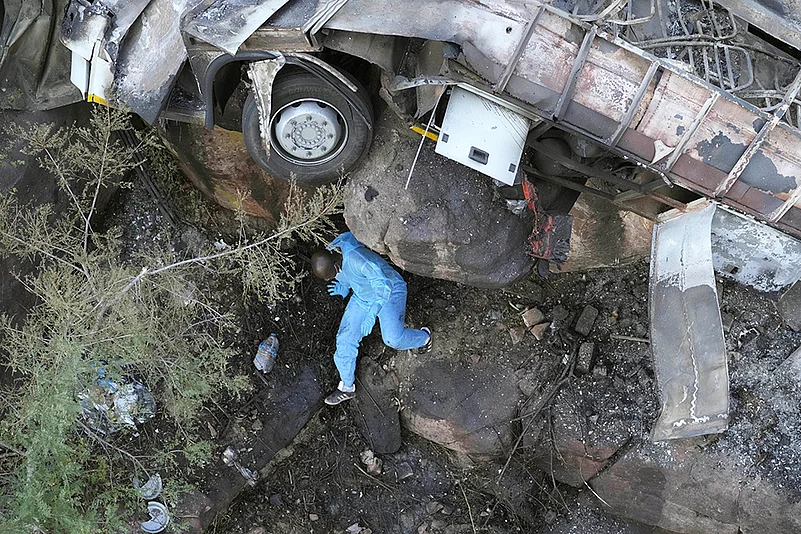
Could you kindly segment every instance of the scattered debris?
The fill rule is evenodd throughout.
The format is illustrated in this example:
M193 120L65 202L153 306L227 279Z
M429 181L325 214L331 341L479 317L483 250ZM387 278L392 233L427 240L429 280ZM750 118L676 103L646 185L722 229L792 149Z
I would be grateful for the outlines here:
M560 304L554 307L551 312L551 317L556 321L563 321L569 317L569 312L565 307Z
M372 534L372 530L368 528L363 527L358 523L354 523L347 528L346 531L349 534Z
M783 375L791 378L798 382L801 382L801 347L799 347L783 362L780 365L776 370L776 375Z
M364 464L368 473L374 476L379 476L382 472L382 465L383 463L381 459L375 456L372 450L364 450L360 455L361 462Z
M260 344L253 362L256 369L266 374L271 372L275 364L277 357L279 346L279 341L276 333L271 333L269 337Z
M101 433L108 434L123 428L136 430L136 424L145 422L155 417L156 405L153 396L142 384L135 382L126 383L121 385L105 377L105 372L101 366L98 370L98 381L87 390L76 395L83 410L83 415L89 426Z
M525 325L529 328L540 323L545 319L545 315L537 308L527 308L521 315L523 319Z
M401 481L411 477L415 474L411 466L408 462L402 462L396 466L396 476L398 481Z
M610 338L612 339L628 341L643 343L649 344L650 340L649 339L632 336L622 335L611 335Z
M583 342L579 347L576 365L576 370L583 374L589 373L592 368L592 362L595 350L595 343L589 342Z
M224 450L222 457L224 463L228 466L237 469L247 481L247 484L254 487L259 477L258 472L253 471L243 466L239 461L239 455L237 451L233 446L229 446Z
M165 505L156 501L152 501L148 503L148 512L150 516L150 519L140 525L143 531L149 534L156 534L165 530L169 522L169 514Z
M593 327L599 313L599 310L588 304L581 313L574 328L577 333L583 336L588 336Z
M161 494L163 487L161 475L157 473L149 478L145 484L140 486L140 482L138 478L134 476L133 483L134 487L142 498L148 501L155 499Z
M531 327L530 331L533 336L539 341L545 338L545 334L550 327L552 323L546 322Z
M522 327L513 327L509 329L509 332L512 344L515 345L521 342L525 335L525 329Z

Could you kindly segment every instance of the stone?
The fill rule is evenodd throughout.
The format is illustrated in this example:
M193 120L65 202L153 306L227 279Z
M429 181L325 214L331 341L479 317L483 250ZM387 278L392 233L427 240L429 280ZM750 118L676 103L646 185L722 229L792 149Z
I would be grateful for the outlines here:
M569 312L565 307L561 305L557 305L552 309L551 313L551 317L556 321L562 321L568 318Z
M588 304L582 311L575 324L574 330L581 335L588 336L593 327L599 312L596 308Z
M544 313L537 308L529 308L524 311L521 315L524 323L529 328L542 322L545 318Z
M402 389L402 404L404 408L400 414L404 427L416 434L456 452L480 459L502 457L514 442L515 419L520 394L514 369L509 369L492 359L488 359L473 367L462 361L448 361L433 359L409 359L403 365L408 366L407 376L401 380L407 385Z
M584 342L580 344L577 356L576 366L576 370L584 374L588 373L592 368L592 362L595 350L595 343L589 342Z
M509 332L512 344L515 345L521 342L525 335L525 329L522 327L514 327L509 329Z
M545 322L531 327L530 331L533 336L540 342L545 336L549 328L551 323Z
M230 131L217 126L211 131L202 126L178 121L164 121L159 131L161 138L176 157L182 171L196 187L208 197L227 209L238 210L240 192L248 192L241 203L241 209L247 214L259 218L267 226L274 226L279 221L289 189L289 184L274 178L261 169L249 156L241 132Z
M359 416L355 418L357 426L376 454L391 454L397 452L401 445L401 430L397 407L393 403L393 399L397 394L397 388L391 375L384 372L378 363L367 358L360 358L357 368L357 375L361 394L353 402L353 407L358 410Z
M791 288L782 295L777 304L777 308L788 327L797 332L801 332L801 282L796 282Z
M358 239L371 249L388 256L398 267L415 274L489 288L508 286L527 275L533 266L533 258L527 254L528 238L532 229L531 217L521 218L507 210L504 203L494 199L492 179L434 153L434 143L424 143L407 189L405 185L419 144L417 139L393 134L389 131L398 121L390 114L385 114L376 126L377 139L383 139L384 143L376 143L360 167L352 172L344 191L345 219L347 225ZM378 193L369 203L364 197L369 188Z
M282 450L291 443L322 403L324 394L320 387L321 379L311 367L304 366L291 373L274 372L271 376L271 381L276 387L264 390L260 397L263 408L263 429L256 433L236 431L237 425L232 425L233 429L219 438L224 443L237 442L241 452L239 460L248 469L261 470ZM228 468L221 462L216 462L220 465L207 466L204 475L205 485L192 492L184 494L176 507L175 516L186 517L187 533L198 534L206 530L218 512L225 510L241 491L247 487L246 481L237 470Z
M649 220L634 213L620 210L613 204L601 198L588 195L580 195L570 212L573 221L568 261L559 266L559 272L573 272L604 267L617 266L634 262L649 256L651 252L651 239L653 223ZM593 183L592 186L609 187L605 184ZM649 199L638 199L638 201L654 203Z

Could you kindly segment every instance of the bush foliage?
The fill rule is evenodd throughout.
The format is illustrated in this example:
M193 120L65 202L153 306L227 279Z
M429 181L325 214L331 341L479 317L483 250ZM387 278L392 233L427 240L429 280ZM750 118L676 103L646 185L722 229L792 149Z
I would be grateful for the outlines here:
M333 228L328 217L338 210L338 189L324 187L308 197L293 186L280 224L273 233L249 233L242 217L232 245L181 254L167 244L155 245L133 255L126 252L120 228L96 230L100 195L108 188L129 186L125 179L136 164L135 150L158 146L152 136L140 136L138 148L124 145L114 133L131 128L126 114L106 108L95 108L88 127L56 129L48 125L14 126L14 135L25 142L25 153L38 156L39 164L53 173L69 202L69 208L57 214L50 205L20 205L12 191L0 198L0 244L3 254L23 258L35 268L21 279L26 289L36 296L38 303L24 319L0 316L0 331L6 362L17 379L13 388L0 394L0 533L93 533L122 531L131 510L144 510L131 483L133 476L145 481L153 472L175 469L177 464L202 465L209 458L210 445L197 437L198 415L205 402L222 394L241 394L250 386L248 377L231 375L228 364L236 351L224 340L233 338L237 326L232 313L209 297L209 286L237 278L246 297L275 302L291 294L299 276L286 246L290 239L316 240ZM153 392L162 417L175 432L152 452L129 450L128 441L92 425L83 415L78 396L98 387L99 369L116 385L136 380ZM170 507L187 481L174 474L165 495Z

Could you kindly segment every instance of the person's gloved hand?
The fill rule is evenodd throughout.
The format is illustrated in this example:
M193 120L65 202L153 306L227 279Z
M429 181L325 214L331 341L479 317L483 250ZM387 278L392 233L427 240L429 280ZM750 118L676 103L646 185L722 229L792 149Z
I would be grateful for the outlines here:
M328 285L328 293L332 296L338 295L344 298L348 295L349 289L345 285L340 282L335 280Z
M375 316L368 314L364 319L361 326L361 330L362 338L370 334L372 330L375 323Z

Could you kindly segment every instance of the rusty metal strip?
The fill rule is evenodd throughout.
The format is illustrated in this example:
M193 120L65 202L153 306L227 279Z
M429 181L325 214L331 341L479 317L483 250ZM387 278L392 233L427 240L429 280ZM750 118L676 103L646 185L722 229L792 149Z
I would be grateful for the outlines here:
M545 174L530 166L524 164L520 166L526 173L541 179L569 189L599 197L609 201L614 201L614 197L612 194L589 187L583 184L577 183L558 176Z
M751 159L761 148L768 136L781 120L793 102L801 87L801 71L799 71L785 95L782 103L777 109L770 120L766 122L752 141L740 157L725 179L719 184L714 193L715 197L723 196L728 192L748 165Z
M713 92L701 108L698 113L681 138L668 159L663 172L669 172L678 159L682 154L691 137L693 137L703 121L706 117L713 106L720 96L719 92Z
M767 220L772 223L778 222L801 198L801 187L797 187L790 195L783 204L767 215Z
M582 68L588 56L593 41L597 33L597 27L592 26L585 35L583 41L575 59L565 87L557 103L556 108L553 113L552 120L558 121L562 114L567 108L572 97L577 82L578 74Z
M614 147L618 142L627 128L629 127L640 104L647 90L657 71L661 66L657 63L652 63L647 71L643 80L637 90L629 107L615 132L605 141L610 147Z
M503 92L517 66L518 63L530 40L541 16L545 10L543 6L540 6L533 17L528 23L524 31L524 35L519 42L512 57L506 67L502 75L492 90L497 93Z

